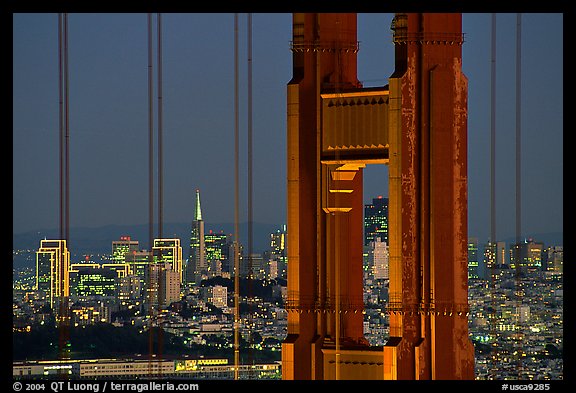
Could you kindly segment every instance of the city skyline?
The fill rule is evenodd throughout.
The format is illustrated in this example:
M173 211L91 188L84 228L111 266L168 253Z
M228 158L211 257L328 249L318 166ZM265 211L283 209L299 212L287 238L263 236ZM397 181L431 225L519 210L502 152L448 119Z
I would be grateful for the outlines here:
M67 374L69 379L98 377L197 378L236 379L435 380L562 380L571 373L564 371L564 277L563 250L563 14L293 14L262 14L81 14L20 14L12 14L13 52L13 377L21 379ZM145 227L150 221L147 234L124 231L111 239L112 250L93 256L83 248L93 238L80 230ZM522 147L518 142L517 36L522 20ZM62 86L55 86L54 52L61 53L62 19L64 23L64 112L66 138L62 132ZM263 250L253 248L253 224L276 226ZM234 214L235 237L204 229L204 218L223 226ZM490 22L498 20L497 60L490 60ZM162 21L163 71L149 50L160 50L160 17ZM18 254L36 255L36 269L20 265ZM154 151L161 143L162 104L164 108L164 148L153 152L150 143L154 129ZM14 244L25 238L41 246L34 252ZM496 141L491 137L491 109L496 104ZM171 232L176 221L187 223L187 234ZM71 154L71 199L68 195L68 141ZM497 81L492 86L490 67L497 66ZM547 232L558 234L553 242L542 241ZM234 111L238 89L240 83L240 113ZM65 228L62 201L64 171L65 177ZM288 31L284 53L278 39ZM70 92L70 134L68 139L68 96ZM249 228L238 233L238 219ZM148 371L144 369L143 353L148 353ZM239 240L241 252L229 255ZM62 140L67 151L63 172ZM70 91L68 85L68 49L70 53Z
M480 277L469 280L470 318L470 337L477 346L475 380L498 379L564 379L562 358L563 346L562 320L563 277L560 258L560 270L549 264L546 268L528 265L529 270L522 280L525 295L519 304L512 284L515 279L514 269L496 268L494 279L500 284L488 292L492 278ZM90 263L73 264L71 269L70 292L74 300L71 308L73 325L76 330L92 327L95 335L98 329L105 329L101 322L113 328L118 335L127 334L126 324L140 326L145 316L138 312L130 317L116 309L112 300L116 298L124 304L137 304L142 288L132 276L118 276L121 286L114 285L115 265L124 271L131 262L130 249L136 250L139 243L137 239L124 236L111 242L113 263L99 265ZM387 258L383 255L377 258L378 247L374 246L365 256L364 285L365 297L364 335L375 345L382 345L389 336L388 319L388 289ZM35 278L29 269L15 269L13 284L14 302L16 306L14 327L22 340L22 333L38 335L41 321L48 322L45 309L31 315L30 308L39 304L36 292L29 286ZM231 287L222 286L227 281L212 281L209 277L202 285L199 293L184 291L180 300L173 298L174 304L210 304L230 316ZM168 316L163 324L166 334L174 335L185 342L194 343L193 335L185 333L189 327L196 326L198 335L208 337L214 334L215 321L209 318L203 319L198 313L194 319L178 317L181 307L170 307L165 311ZM72 378L93 376L84 367L98 367L100 375L111 377L134 374L138 377L154 378L149 369L118 370L116 361L110 364L110 359L88 360L76 354L63 361L65 365L72 364L81 366L72 366ZM274 309L273 313L257 312L252 320L257 321L261 335L258 343L264 347L264 337L283 337L286 327L279 321L278 312L286 313L281 303L276 305L268 299L259 303L263 310ZM41 378L42 370L50 375L55 372L48 356L39 361L23 361L21 352L12 360L15 378ZM506 359L515 359L513 352L515 348L514 333L520 325L526 341L522 349L527 355L521 368ZM231 379L230 364L223 361L220 373L204 375L201 367L188 370L198 372L187 377ZM230 317L217 322L219 334L229 338ZM485 350L493 339L498 341L498 349L495 355L499 360L496 364ZM498 304L498 319L491 319L488 307L494 306L494 299L503 299ZM72 348L86 347L91 341L84 342L75 337L72 341ZM203 359L214 362L225 357L222 351L217 357L203 355ZM266 348L278 351L278 342L268 339ZM219 341L211 341L205 344L203 351L210 351ZM191 358L183 346L178 359ZM165 375L180 375L178 369L168 368ZM120 255L128 253L125 263L120 262ZM273 273L271 265L265 272L266 276ZM469 255L469 261L483 258ZM133 361L139 362L141 355L136 355ZM141 277L142 273L133 269L133 273ZM516 313L522 324L517 326ZM127 346L123 351L137 350ZM243 354L251 350L244 348Z
M111 224L147 224L146 197L147 193L146 56L146 14L70 14L71 227L94 227ZM165 143L164 222L188 222L193 216L195 188L202 190L205 215L212 222L232 222L233 152L233 101L230 92L233 85L233 14L163 14L164 139ZM13 27L13 234L58 227L57 14L14 14ZM562 231L563 202L562 129L562 14L523 14L522 41L523 234ZM292 76L290 69L291 14L253 14L255 147L254 164L254 222L285 224L286 84ZM483 242L489 235L489 156L490 14L463 14L463 71L469 80L468 135L469 173L469 234ZM514 59L512 55L515 37L515 14L497 14L497 38L497 239L514 236ZM392 14L358 14L358 61L359 79L367 86L385 86L394 66L390 26ZM241 222L246 221L245 87L246 14L240 14L241 156ZM381 165L365 169L364 203L379 195L387 196L387 168Z

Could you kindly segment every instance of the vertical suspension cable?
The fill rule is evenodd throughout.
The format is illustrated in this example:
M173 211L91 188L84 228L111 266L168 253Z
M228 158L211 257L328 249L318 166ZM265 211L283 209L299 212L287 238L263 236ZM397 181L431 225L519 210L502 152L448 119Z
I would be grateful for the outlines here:
M516 241L519 245L521 237L521 14L517 13L517 26L516 49Z
M248 286L248 315L249 337L248 364L252 366L253 344L253 325L254 321L252 317L253 297L252 289L254 272L253 269L253 204L253 144L252 121L252 14L248 12L247 19L247 31L248 29L247 45L248 49L247 54L247 68L248 72L247 77L248 82L247 91L248 98L247 106L248 110L247 117L247 132L248 140L247 147L248 169L248 248L249 269ZM253 377L249 372L249 378Z
M163 152L162 117L162 66L161 35L161 14L157 13L157 69L158 99L157 103L158 121L157 127L158 137L158 150L157 154L158 176L158 238L163 239L162 229L163 223ZM158 259L161 264L158 268L158 307L159 311L165 301L164 297L165 285L165 279L166 265L163 259L163 248L160 248ZM162 357L163 341L163 330L158 321L157 332L158 337L157 350L157 359L160 363ZM158 375L161 376L161 368L158 362Z
M153 242L153 224L154 220L153 207L154 185L154 155L153 124L153 88L152 53L152 14L148 12L148 114L149 136L148 150L149 154L149 228L149 250L151 253Z
M153 164L154 158L153 121L153 85L152 62L152 14L148 12L148 112L149 134L148 152L149 166L149 221L148 226L149 234L148 275L148 300L149 322L149 374L152 374L152 361L154 350L153 323L153 287L152 289L154 271L153 266L152 250L153 244L153 225L154 217L153 213L154 175L154 166Z
M65 217L65 233L66 247L70 250L70 157L70 138L69 115L69 84L68 39L68 14L64 13L64 89L65 127ZM61 315L63 342L64 347L63 350L64 357L68 358L67 347L69 340L69 322L68 297L65 288L62 288ZM63 280L63 287L68 286L66 276L68 272L67 264L69 263L62 255L60 264L61 268L61 280Z
M496 14L492 12L491 41L491 130L490 165L490 224L491 228L490 232L489 253L494 247L494 259L491 263L490 269L491 283L490 281L491 288L490 288L492 312L491 325L491 336L494 341L492 344L492 351L496 351L492 355L492 366L491 373L493 373L497 367L497 345L495 327L496 326L495 295L495 266L497 257L496 238L496 217L495 194L495 141L496 137L495 130L495 121L496 95L495 91L496 83ZM487 257L492 258L491 253Z
M60 240L65 240L60 249L60 262L58 266L59 282L58 296L59 298L57 315L59 335L58 356L60 360L69 358L68 348L69 338L68 298L66 289L68 285L66 275L68 271L64 248L69 246L69 151L69 129L68 78L68 21L67 14L58 14L59 94L59 144L60 210Z
M59 218L59 238L61 241L64 237L64 159L64 140L63 117L63 41L62 32L63 28L62 23L62 13L58 13L58 37L59 73L59 187L60 185L59 194L60 203ZM62 326L59 324L59 357L62 358L63 344L63 335ZM59 311L59 318L61 315L61 308Z
M517 311L518 315L517 326L518 332L517 337L517 351L518 361L517 365L518 379L521 379L522 363L522 344L523 328L520 318L521 308L523 301L520 264L520 250L521 228L521 14L517 13L516 56L516 174L516 231L516 259L515 263L516 283Z
M235 135L234 168L235 172L234 223L234 365L234 379L239 380L239 335L240 323L239 300L239 275L240 271L239 264L239 113L238 80L238 14L234 13L234 91Z
M158 174L158 237L163 239L163 162L163 144L162 121L162 47L161 30L162 32L161 23L161 14L157 13L157 61L158 105Z
M64 95L64 106L65 114L64 112L65 128L65 164L64 162L65 170L65 238L68 248L70 247L69 238L69 197L70 191L69 180L70 176L69 159L69 141L70 137L69 130L69 87L68 64L68 14L64 12Z
M64 239L64 200L63 195L64 191L63 178L64 180L63 169L63 161L64 153L63 140L64 136L63 123L63 60L63 55L62 18L62 13L58 13L58 40L59 72L59 182L60 186L59 195L60 199L59 220L59 239Z
M496 243L496 219L495 196L495 142L496 138L495 129L496 87L496 14L493 12L492 17L491 67L491 125L490 172L490 204L491 208L490 223L491 226L490 237L491 242Z

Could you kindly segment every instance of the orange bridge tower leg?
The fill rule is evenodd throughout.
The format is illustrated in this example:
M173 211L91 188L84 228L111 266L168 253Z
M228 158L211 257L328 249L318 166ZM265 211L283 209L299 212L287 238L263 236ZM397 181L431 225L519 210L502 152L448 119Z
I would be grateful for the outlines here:
M467 80L462 71L461 46L463 42L460 14L397 14L393 22L396 68L390 79L389 123L390 155L389 169L390 287L390 339L384 349L385 379L474 379L474 350L468 334L467 225Z
M342 347L350 343L365 345L363 336L362 227L362 165L346 170L338 170L340 166L323 164L321 154L322 103L321 94L361 88L357 79L356 54L358 44L356 38L356 14L293 14L293 79L288 83L287 100L288 110L287 165L288 285L287 301L288 319L288 335L282 346L283 379L324 379L324 352L327 339L333 347L342 338ZM330 186L338 188L343 183L348 193L329 193Z
M293 14L293 77L287 87L287 174L288 290L286 304L288 315L288 334L282 346L282 379L474 379L474 351L468 336L467 257L467 81L461 70L461 14L397 14L393 22L396 68L388 87L363 89L357 79L356 58L356 14ZM389 207L390 281L388 310L390 314L390 339L384 347L370 347L363 336L362 221L362 168L369 163L389 164Z

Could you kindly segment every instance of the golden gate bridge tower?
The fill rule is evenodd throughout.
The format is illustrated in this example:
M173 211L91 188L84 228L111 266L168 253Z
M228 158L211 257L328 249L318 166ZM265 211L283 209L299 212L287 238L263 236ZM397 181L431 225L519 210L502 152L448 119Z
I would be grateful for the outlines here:
M462 71L462 19L460 14L396 14L392 22L395 51L395 70L384 87L363 88L357 77L357 14L302 14L293 14L293 76L287 87L287 175L288 287L286 306L288 313L288 334L282 346L283 379L474 379L474 349L468 336L467 219L467 80ZM371 346L363 337L362 229L363 225L363 167L373 164L389 165L389 211L390 279L388 311L390 318L390 338L384 346Z

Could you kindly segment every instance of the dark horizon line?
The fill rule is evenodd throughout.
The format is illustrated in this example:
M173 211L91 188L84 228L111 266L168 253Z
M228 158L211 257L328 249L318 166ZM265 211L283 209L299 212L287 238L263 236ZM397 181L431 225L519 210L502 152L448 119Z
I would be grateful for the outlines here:
M149 223L139 223L137 224L105 224L91 227L87 226L79 226L71 227L71 232L82 230L103 230L109 228L120 227L147 227ZM522 240L532 239L535 241L541 241L538 237L559 236L563 238L563 230L556 231L538 232L523 235ZM44 228L27 230L19 232L13 232L13 237L16 236L30 235L34 233L46 233L53 232L58 233L59 229L55 227L53 228ZM225 232L224 229L215 229L215 227L222 226L233 226L234 222L211 222L204 221L205 225L209 230L213 230L217 233ZM287 223L275 223L259 221L252 221L252 223L261 226L274 226L281 230ZM514 243L516 240L516 235L513 233L503 236L496 241L503 241L507 243ZM164 223L165 226L175 225L176 226L189 225L192 221L173 221ZM490 238L483 239L476 235L471 235L469 232L468 239L474 238L478 239L478 244L487 244ZM238 223L241 225L250 225L248 220Z

